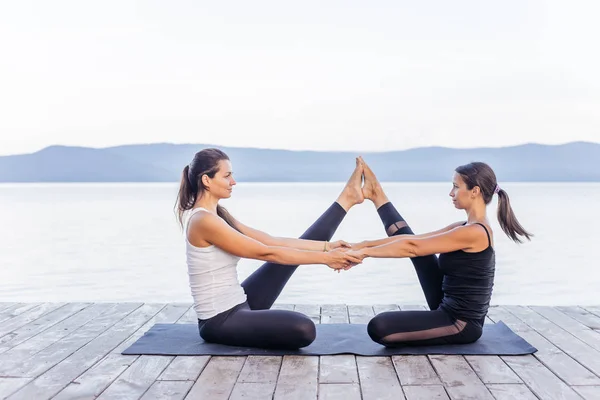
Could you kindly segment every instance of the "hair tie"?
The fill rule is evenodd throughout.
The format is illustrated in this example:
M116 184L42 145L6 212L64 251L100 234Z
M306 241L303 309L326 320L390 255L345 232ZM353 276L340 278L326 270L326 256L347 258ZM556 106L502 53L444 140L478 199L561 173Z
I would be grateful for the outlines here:
M494 191L494 194L497 194L501 189L498 184L497 184Z

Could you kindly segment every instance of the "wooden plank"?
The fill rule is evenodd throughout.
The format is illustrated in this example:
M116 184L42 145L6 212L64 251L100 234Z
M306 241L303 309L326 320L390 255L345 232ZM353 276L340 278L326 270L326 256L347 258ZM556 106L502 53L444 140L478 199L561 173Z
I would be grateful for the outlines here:
M276 383L282 363L282 357L278 356L248 356L243 368L236 382L253 383Z
M500 357L496 356L465 356L465 358L484 384L503 384L522 383L521 379L510 369Z
M46 314L62 307L67 303L43 303L43 304L28 310L15 317L3 321L0 325L0 337L6 335L15 330L36 320Z
M285 304L275 303L271 308L271 309L276 310L282 310L293 311L295 307L293 304Z
M140 328L124 341L112 350L113 353L120 353L129 347L141 337L153 326L158 323L174 323L184 315L189 310L189 305L178 303L169 303L160 312L156 314Z
M501 319L513 330L538 349L534 356L566 383L570 385L589 385L600 384L599 378L549 341L522 321L502 307L495 307L493 312L490 314L496 321Z
M189 304L168 304L132 335L116 347L119 351L114 350L107 356L75 380L76 386L72 385L63 390L65 399L70 398L97 396L101 394L103 398L139 398L152 384L175 357L158 357L161 359L156 361L155 356L125 356L120 353L156 323L173 323L181 318L189 308ZM120 366L127 367L121 374L116 374ZM117 363L117 368L113 367Z
M230 395L245 361L246 357L212 357L204 370L185 398L189 400L204 399L218 400L221 399L228 399Z
M529 307L534 311L543 316L563 329L598 351L600 351L600 333L596 332L585 325L579 322L556 309L551 307L535 307Z
M320 367L319 382L322 384L345 383L359 383L356 360L355 356L350 354L343 354L345 355L321 356L320 359Z
M100 360L114 348L165 306L161 304L145 304L129 314L128 308L121 314L101 316L61 341L57 346L53 345L36 355L34 363L27 366L27 371L47 371L16 393L16 398L31 399L39 399L51 397L67 386L71 381L83 373ZM35 362L40 354L47 352L41 368ZM124 319L122 315L127 315Z
M69 334L73 331L84 325L94 318L112 308L115 305L103 303L81 308L83 303L69 304L53 313L47 315L54 314L51 319L41 318L39 324L35 323L28 324L23 327L0 339L0 354L0 365L4 364L10 360L14 361L35 354ZM3 339L11 337L9 340L1 341Z
M294 311L296 311L306 315L308 317L316 324L320 324L321 312L321 307L318 305L299 304L295 306Z
M275 385L275 383L258 383L246 382L244 383L238 382L233 389L229 400L250 399L260 400L265 399L271 399L273 396Z
M506 306L505 308L537 331L556 346L593 372L598 376L600 373L600 353L554 323L529 308L520 306Z
M195 381L210 360L210 356L177 356L159 377L158 380L184 380Z
M190 306L188 310L185 313L176 323L189 324L197 324L198 322L198 318L196 312L193 307L194 306Z
M529 355L527 356L504 356L503 359L515 372L536 396L543 399L578 399L579 397L573 390L536 359L535 357Z
M497 400L537 400L537 398L526 385L522 384L488 384L487 386L495 398Z
M158 380L184 380L195 381L203 370L210 359L210 356L176 356L173 360L159 377ZM192 304L187 311L175 322L178 324L193 324L197 325L198 318Z
M116 379L132 364L135 359L130 357L117 354L110 354L100 362L97 363L83 374L67 386L54 397L53 400L64 400L84 398L95 398L112 382Z
M41 305L43 303L17 303L1 311L0 312L0 322L3 322L13 318L22 314Z
M319 384L348 383L358 383L358 376L355 355L329 355L320 357ZM336 306L326 305L322 307L322 315L321 320L323 324L332 323L348 323L350 320L349 311L351 306L346 309L346 306ZM354 313L352 317L356 320L358 318L364 319L364 316L359 316L355 313L370 313L369 317L372 317L372 309L352 308ZM318 392L321 392L321 387Z
M585 400L596 400L600 399L600 386L575 386L577 387L573 387L575 391L581 395Z
M401 309L397 306L399 305L391 304L377 304L372 307L376 315L377 314L384 312L391 311L398 311Z
M131 312L135 308L140 306L136 304L130 304L128 305L117 305L109 314L105 313L67 335L59 341L55 341L49 346L45 346L43 339L41 344L33 342L31 346L33 355L27 358L19 358L17 363L12 364L0 365L0 375L10 374L16 377L36 377L54 366L105 331L107 327L111 326ZM40 347L44 348L40 351L36 352ZM23 345L28 345L26 341Z
M543 316L557 325L561 327L566 331L585 330L590 330L590 328L568 315L564 313L553 307L545 306L530 306L528 308Z
M117 400L128 399L138 399L151 387L154 382L171 361L172 357L158 356L141 356L128 368L96 399L101 400L108 400L113 399Z
M403 399L404 395L394 366L390 357L367 357L357 356L356 360L360 382L360 386L362 398L366 400L371 399ZM351 314L354 321L358 321L368 317L370 320L378 310L398 310L398 307L394 305L380 305L371 307L354 308Z
M449 400L448 395L442 385L430 385L428 386L403 386L404 392L407 400Z
M600 305L596 305L594 306L584 306L583 308L587 311L599 317L600 317Z
M392 361L399 379L402 386L409 385L440 385L441 383L427 356L392 356Z
M390 399L405 399L404 395L390 357L370 357L356 356L360 381L362 396L364 400L377 399L377 400Z
M539 333L534 331L520 332L520 335L539 350L533 355L549 369L569 385L587 385L600 384L600 379L581 364L558 348Z
M247 398L256 399L272 398L282 362L282 357L274 356L248 356L243 368L233 389L230 399L243 399Z
M413 305L407 304L409 305L400 305L400 310L405 311L426 311L430 309L428 307L424 305L412 304Z
M186 381L156 381L150 388L141 398L140 400L162 400L166 399L171 400L179 400L184 399L194 382Z
M305 315L313 321L313 323L317 324L321 323L321 309L320 305L312 304L298 304L294 306L294 311L299 312Z
M372 306L364 305L349 305L348 308L349 320L351 324L368 324L375 314Z
M489 308L487 316L491 318L495 322L504 322L508 326L515 332L519 333L529 331L534 331L531 327L515 316L503 307L499 306L494 306Z
M583 308L574 306L567 307L556 307L556 309L560 311L581 323L591 329L600 329L600 317L594 314L589 312Z
M6 378L0 377L0 399L4 399L24 386L32 380L31 378Z
M361 395L360 388L359 384L355 383L349 383L347 384L323 384L319 385L319 391L318 400L361 400Z
M284 356L280 372L276 386L274 398L276 400L282 399L291 400L315 400L317 397L317 387L319 363L319 357L289 356Z
M349 317L347 308L345 305L333 304L326 304L321 307L321 323L349 323Z
M429 357L434 367L452 399L473 399L482 400L486 399L493 400L493 397L487 388L462 356L434 355Z
M11 302L4 302L0 303L0 313L1 313L5 310L18 304L19 303Z

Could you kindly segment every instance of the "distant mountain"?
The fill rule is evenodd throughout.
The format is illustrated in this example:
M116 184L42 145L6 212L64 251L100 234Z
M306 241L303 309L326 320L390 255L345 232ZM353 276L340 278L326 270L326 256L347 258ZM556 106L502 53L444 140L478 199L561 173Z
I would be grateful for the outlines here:
M354 156L361 154L376 172L382 181L448 181L457 166L473 161L485 161L493 167L500 181L600 181L600 143L574 142L562 145L548 145L530 144L500 148L457 149L438 147L431 147L379 153L295 151L264 149L218 147L227 153L231 158L236 178L240 181L289 182L321 182L346 180L354 166ZM179 181L183 167L190 162L195 152L203 148L216 146L201 144L143 144L96 149L80 147L52 146L32 154L5 156L0 156L0 182L172 182Z

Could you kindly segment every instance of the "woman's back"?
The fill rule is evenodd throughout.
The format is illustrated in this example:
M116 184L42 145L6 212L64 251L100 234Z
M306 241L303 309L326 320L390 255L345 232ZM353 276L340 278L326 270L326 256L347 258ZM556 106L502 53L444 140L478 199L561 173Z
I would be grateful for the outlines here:
M188 228L192 216L199 212L211 212L203 208L194 208L188 213L185 234L186 242L186 257L188 269L189 282L194 303L194 307L199 319L207 319L246 301L246 295L238 280L237 269L237 264L240 258L230 254L213 245L205 247L197 247L191 244L188 238Z

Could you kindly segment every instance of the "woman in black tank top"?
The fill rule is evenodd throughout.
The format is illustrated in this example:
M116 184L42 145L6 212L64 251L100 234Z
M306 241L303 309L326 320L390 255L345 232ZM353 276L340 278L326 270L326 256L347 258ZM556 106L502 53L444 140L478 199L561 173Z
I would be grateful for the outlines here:
M368 333L374 341L389 347L407 345L428 345L454 343L472 343L480 337L491 298L495 268L495 254L493 246L493 236L487 219L486 208L495 193L498 197L498 220L503 231L513 240L520 243L522 237L529 240L532 235L521 226L513 213L507 193L498 186L493 170L486 163L474 162L456 168L450 196L456 208L466 210L467 222L458 222L434 232L416 235L388 199L372 171L362 160L364 171L363 195L374 203L389 237L384 239L353 244L351 253L362 259L367 257L388 258L411 258L430 311L395 311L378 314L368 323Z

